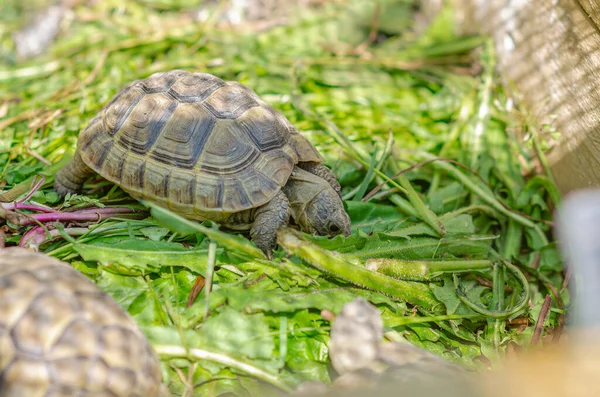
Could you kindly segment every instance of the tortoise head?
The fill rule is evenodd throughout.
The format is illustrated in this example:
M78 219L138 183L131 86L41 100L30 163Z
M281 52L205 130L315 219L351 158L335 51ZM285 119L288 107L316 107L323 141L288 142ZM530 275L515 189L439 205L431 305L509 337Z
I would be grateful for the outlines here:
M296 166L293 172L283 189L290 202L293 219L303 232L325 236L333 236L341 234L350 235L350 219L344 208L342 200L339 194L326 180L304 170Z
M339 195L334 189L328 185L322 191L306 204L304 216L300 217L299 222L300 227L304 232L326 236L334 236L339 234L343 234L348 237L351 233L350 226L350 219L344 208L343 203Z

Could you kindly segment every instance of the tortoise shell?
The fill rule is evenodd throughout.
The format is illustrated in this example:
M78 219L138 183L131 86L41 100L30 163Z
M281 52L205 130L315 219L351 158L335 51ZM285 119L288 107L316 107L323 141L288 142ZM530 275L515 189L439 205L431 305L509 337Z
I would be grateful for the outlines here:
M161 372L158 358L132 318L108 295L97 287L92 281L63 262L45 255L20 248L0 249L0 396L49 397L53 396L106 397L153 397L166 395L166 390L161 384Z
M295 165L301 161L323 162L323 158L306 138L301 135L284 116L259 98L255 92L240 83L225 81L210 74L173 70L154 74L147 78L130 83L109 102L80 134L78 145L83 161L93 170L110 181L117 184L135 198L151 200L176 212L191 218L201 213L234 213L263 205L272 199L286 183Z

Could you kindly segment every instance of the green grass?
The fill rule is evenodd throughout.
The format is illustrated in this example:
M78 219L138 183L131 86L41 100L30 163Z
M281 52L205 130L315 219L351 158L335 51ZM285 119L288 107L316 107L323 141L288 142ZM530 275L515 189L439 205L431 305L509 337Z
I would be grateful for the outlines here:
M551 235L552 213L560 198L549 176L529 176L536 151L532 141L520 138L530 128L500 88L492 45L482 37L455 37L447 9L423 35L413 31L411 1L387 1L380 27L386 31L386 41L368 42L375 2L364 0L325 5L323 10L306 12L282 26L251 34L186 19L186 2L105 0L90 8L76 7L67 27L45 56L18 63L9 34L23 11L10 2L0 8L5 18L0 31L2 65L0 69L0 199L9 203L26 197L39 174L46 179L28 201L65 210L95 206L129 208L134 212L87 224L45 224L54 238L49 241L42 227L28 242L40 250L67 261L114 297L138 322L162 358L165 380L174 395L216 396L230 392L241 396L258 395L257 386L291 389L304 380L331 380L327 354L329 322L320 316L321 310L339 311L342 305L361 295L381 309L387 331L468 368L484 368L502 356L510 344L529 345L546 295L553 295L553 307L545 321L546 336L560 332L569 295L563 288L563 264ZM51 188L54 174L74 151L78 133L124 84L157 72L176 68L207 72L248 85L283 114L317 146L340 181L353 228L352 237L320 238L283 230L278 237L282 245L270 262L244 237L181 219L150 203L140 204L99 177L88 182L84 194L61 202ZM2 210L7 245L17 245L27 231L38 225L21 226L23 211ZM393 259L381 274L364 269L366 261ZM209 285L187 307L193 287L200 276ZM395 263L404 266L401 271L389 268Z

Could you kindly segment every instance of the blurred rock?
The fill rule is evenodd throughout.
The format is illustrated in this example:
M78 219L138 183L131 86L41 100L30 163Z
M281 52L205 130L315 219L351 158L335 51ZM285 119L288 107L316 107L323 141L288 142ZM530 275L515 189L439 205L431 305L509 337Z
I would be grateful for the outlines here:
M68 9L62 4L52 5L37 13L31 22L23 28L13 33L13 39L15 44L17 55L19 59L26 59L44 54L58 34L60 30L61 23L66 14Z
M315 382L308 382L300 386L292 395L296 397L321 396L325 397L344 396L399 396L426 397L443 395L447 397L469 397L479 396L469 372L426 350L416 347L409 343L383 342L383 324L379 309L360 297L344 306L333 322L329 347L330 358L338 376L329 387Z

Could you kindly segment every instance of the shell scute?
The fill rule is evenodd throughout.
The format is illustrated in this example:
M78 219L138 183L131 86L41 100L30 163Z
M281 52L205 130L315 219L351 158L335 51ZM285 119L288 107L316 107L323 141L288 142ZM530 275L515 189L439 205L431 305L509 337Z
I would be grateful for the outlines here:
M181 172L177 173L171 173L169 185L170 186L168 194L168 206L171 210L182 214L193 215L193 207L195 203L196 185L196 176L192 173Z
M223 179L216 175L208 174L205 173L197 177L195 196L197 209L212 208L222 208L223 200ZM195 211L195 214L199 214L199 211Z
M204 73L195 73L193 74L188 74L179 79L169 90L169 93L175 98L184 103L197 103L202 102L205 100L218 89L226 85L224 81L212 75Z
M199 165L201 169L210 172L216 173L220 175L237 173L252 165L261 153L257 147L248 139L244 138L237 127L233 122L222 120L218 121L213 130L199 159Z
M203 103L217 118L224 119L236 119L248 110L259 105L258 101L248 94L238 86L229 84L222 87L217 90Z
M40 293L31 303L26 314L20 318L13 328L13 336L17 349L21 352L33 355L40 355L49 350L55 341L56 335L59 335L66 325L72 321L74 313L77 309L70 300L68 295L49 291ZM43 329L43 334L38 332Z
M238 128L244 130L260 151L266 151L281 147L289 141L290 133L271 111L263 107L254 107L247 111L235 120Z
M143 80L138 81L137 83L143 91L147 93L151 93L164 92L168 90L182 77L186 76L188 73L182 70L171 70L173 71L155 73Z
M11 305L0 305L0 317L5 323L0 326L0 387L3 395L37 397L76 395L82 397L102 396L123 397L141 396L148 397L159 397L162 393L160 363L147 340L134 321L117 303L90 280L67 264L50 257L21 248L7 248L0 251L0 297ZM129 389L114 388L112 380L122 368L127 368Z
M164 126L174 113L178 102L160 93L145 95L142 99L134 108L116 136L118 141L119 145L130 150L131 152L143 155L147 153L156 141Z
M105 109L103 120L105 131L112 136L119 130L133 109L145 95L144 90L137 86L133 85L118 95Z
M196 105L183 103L179 105L165 126L162 134L160 134L150 154L150 158L162 163L185 169L193 169L203 149L214 128L217 119L209 112L205 109Z

